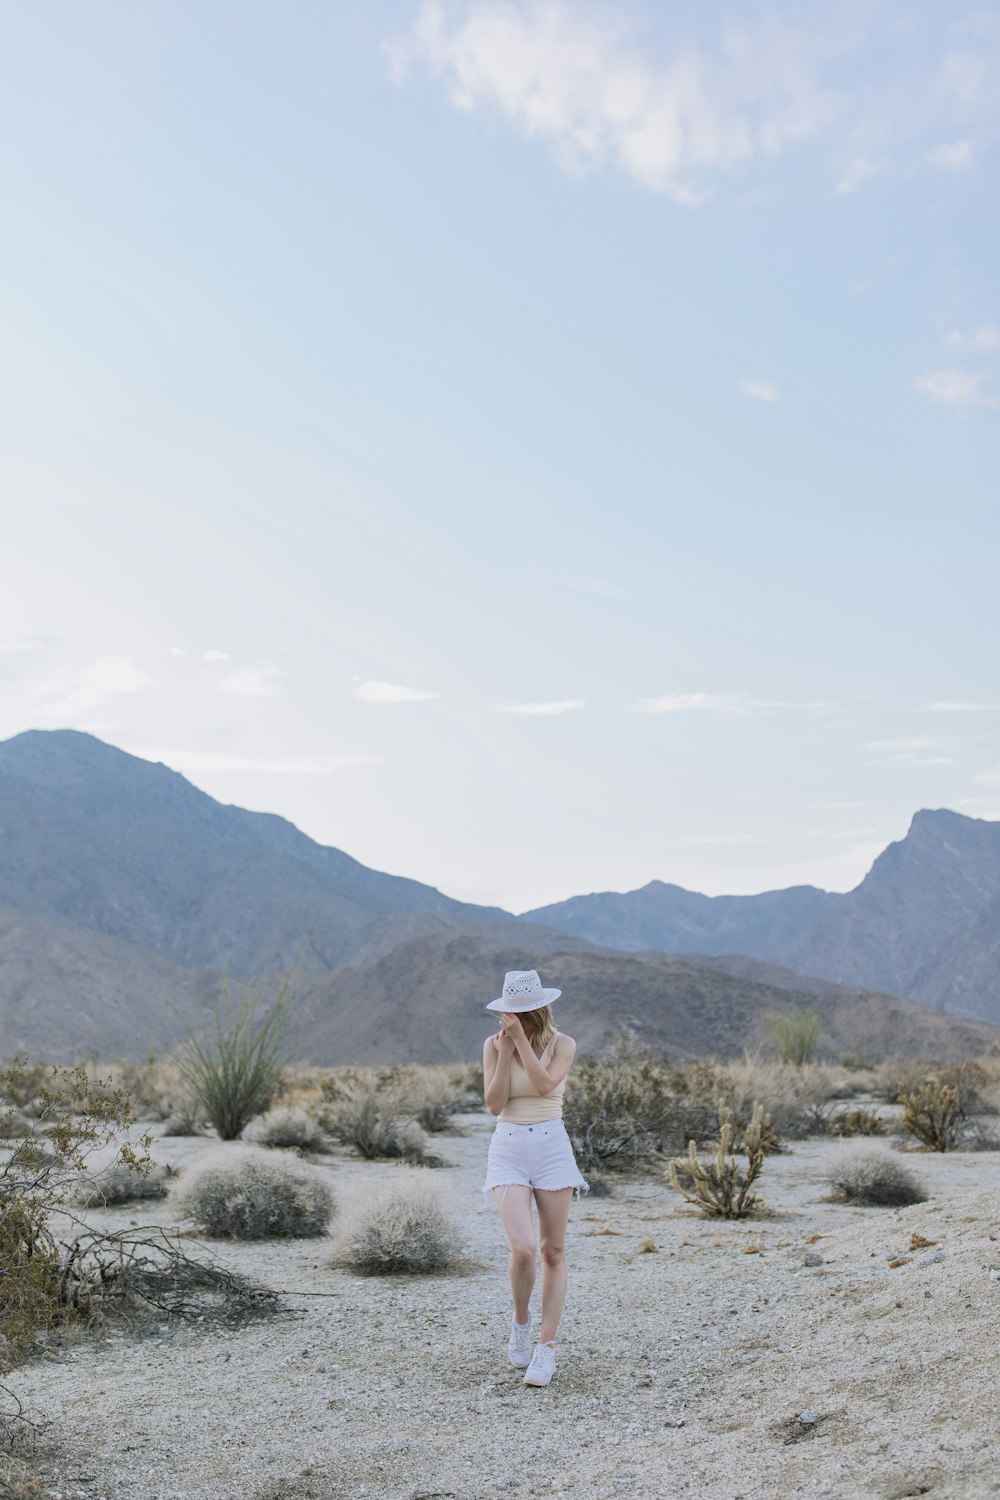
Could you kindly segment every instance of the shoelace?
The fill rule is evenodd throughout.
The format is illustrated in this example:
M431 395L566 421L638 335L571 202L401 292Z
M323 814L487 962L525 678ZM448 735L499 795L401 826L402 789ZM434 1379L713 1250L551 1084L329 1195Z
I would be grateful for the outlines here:
M536 1360L540 1364L554 1366L555 1358L554 1343L550 1342L545 1344L539 1343L535 1351L533 1359L533 1364Z

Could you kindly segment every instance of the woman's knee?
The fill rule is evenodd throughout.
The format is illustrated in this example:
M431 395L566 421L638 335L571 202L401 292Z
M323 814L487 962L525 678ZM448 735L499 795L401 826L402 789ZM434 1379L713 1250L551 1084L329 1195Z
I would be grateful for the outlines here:
M550 1268L555 1268L563 1264L565 1260L565 1244L542 1241L541 1252L543 1263Z
M515 1240L511 1242L511 1259L514 1265L522 1269L527 1269L534 1266L536 1255L535 1245L533 1241Z

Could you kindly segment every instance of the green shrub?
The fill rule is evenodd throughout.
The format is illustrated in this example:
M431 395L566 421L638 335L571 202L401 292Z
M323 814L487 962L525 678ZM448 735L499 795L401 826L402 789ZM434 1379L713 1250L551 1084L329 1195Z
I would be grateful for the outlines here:
M828 1179L836 1196L843 1201L858 1205L896 1207L925 1202L927 1195L916 1176L901 1162L883 1152L856 1152L839 1163Z
M334 1213L334 1197L323 1175L291 1153L234 1145L214 1152L195 1167L188 1169L173 1197L179 1214L189 1217L214 1236L244 1240L278 1237L303 1237L323 1235Z
M437 1195L420 1183L410 1182L377 1199L364 1209L348 1237L343 1259L352 1269L365 1274L431 1274L445 1272L456 1262L460 1249L459 1229L443 1208Z
M713 1155L706 1160L699 1157L695 1140L690 1140L688 1156L675 1158L668 1165L668 1177L672 1187L708 1217L737 1218L747 1217L760 1207L761 1200L749 1191L764 1166L762 1139L767 1123L762 1107L759 1103L754 1107L751 1119L742 1135L738 1132L731 1110L724 1107L719 1110L719 1141ZM746 1166L742 1168L735 1155L736 1150L746 1156Z
M178 1061L179 1072L196 1105L215 1128L221 1140L236 1140L251 1119L265 1110L280 1088L282 1070L288 1057L284 1034L291 995L291 976L286 976L270 1009L261 1018L259 998L251 986L235 1012L230 1005L227 980L224 974L214 1014L201 1031L189 1031Z
M886 1129L885 1122L876 1112L860 1107L838 1111L831 1116L828 1126L829 1134L836 1137L869 1136L883 1135Z
M764 1024L781 1062L799 1067L813 1062L822 1024L820 1015L816 1007L798 1007L785 1013L772 1013L764 1017Z

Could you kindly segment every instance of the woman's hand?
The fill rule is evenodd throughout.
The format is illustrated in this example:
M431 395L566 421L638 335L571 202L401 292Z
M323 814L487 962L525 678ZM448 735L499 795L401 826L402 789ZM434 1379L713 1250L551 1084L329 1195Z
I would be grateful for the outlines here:
M516 1047L519 1043L527 1043L527 1037L518 1014L508 1012L501 1015L500 1023L502 1035L509 1040Z
M513 1052L513 1044L512 1040L505 1031L501 1029L491 1039L496 1050L502 1057Z

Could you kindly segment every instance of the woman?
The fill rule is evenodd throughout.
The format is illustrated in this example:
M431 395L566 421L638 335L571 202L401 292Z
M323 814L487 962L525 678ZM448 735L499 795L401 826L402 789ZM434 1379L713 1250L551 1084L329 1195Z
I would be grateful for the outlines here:
M501 997L486 1007L500 1014L500 1030L483 1045L484 1095L488 1110L499 1118L490 1146L484 1192L493 1191L510 1243L509 1277L513 1302L512 1326L508 1347L511 1364L526 1369L525 1384L547 1386L555 1369L555 1337L566 1294L565 1235L573 1192L589 1188L578 1170L561 1115L565 1082L577 1048L573 1039L555 1030L549 1005L562 991L543 987L536 971L507 972ZM538 1344L532 1355L531 1295L536 1273L536 1248L531 1208L533 1194L539 1222L542 1263L542 1315Z

